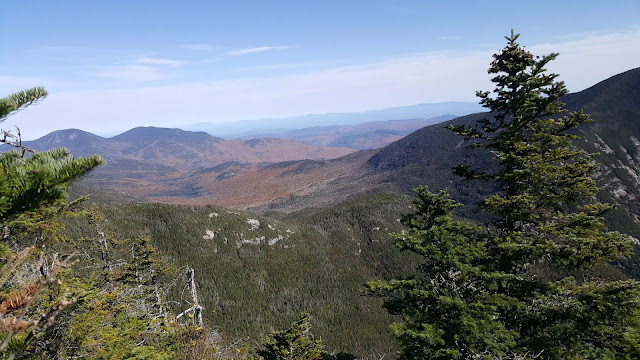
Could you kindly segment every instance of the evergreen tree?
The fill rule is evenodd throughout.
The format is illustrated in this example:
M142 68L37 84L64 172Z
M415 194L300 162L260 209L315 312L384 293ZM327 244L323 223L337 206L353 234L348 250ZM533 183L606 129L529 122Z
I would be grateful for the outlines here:
M351 354L342 352L335 354L331 354L324 350L324 345L322 341L314 339L310 331L311 329L310 316L307 314L302 314L300 318L292 324L291 328L281 331L275 331L267 336L263 337L261 347L256 351L258 359L267 360L354 360L357 358Z
M502 191L487 198L481 206L497 218L490 228L495 235L488 248L493 262L489 264L492 269L515 275L504 290L524 305L521 310L504 314L505 322L518 331L521 337L519 346L541 354L541 358L601 358L605 355L614 358L633 358L640 355L638 313L640 309L635 301L640 295L640 287L636 281L611 281L585 278L585 273L631 252L632 244L628 236L606 229L602 216L615 206L596 202L595 197L598 189L592 174L598 167L593 154L586 154L571 144L579 138L567 131L592 120L581 111L554 118L565 111L560 98L567 93L564 83L556 80L558 74L546 74L545 66L559 54L536 57L517 43L518 35L512 32L505 49L495 55L489 71L495 84L494 97L488 92L478 92L481 103L490 110L493 118L484 120L474 127L451 127L456 133L475 140L471 146L490 149L495 156L497 171L490 173L459 166L455 171L460 175L494 181L502 187ZM549 267L557 271L554 281L547 281L536 275L535 268ZM573 273L584 275L580 281L568 276ZM624 304L620 309L616 299Z
M21 91L0 99L0 122L5 121L7 117L47 97L48 95L47 91L41 87L36 87Z
M419 207L424 214L404 223L411 228L406 238L396 236L396 245L424 255L425 263L419 270L425 280L374 282L368 284L371 293L390 298L388 309L399 308L405 322L393 325L393 331L403 345L403 354L405 358L474 359L538 358L545 359L630 359L640 357L639 286L637 281L614 281L590 278L587 272L631 252L630 237L606 229L602 216L614 206L594 201L598 189L593 178L597 165L592 154L585 154L571 144L579 138L568 131L590 120L588 115L578 112L554 118L564 112L560 98L568 92L563 82L556 81L557 74L545 74L545 66L558 54L536 57L517 43L518 35L512 32L504 49L495 55L489 71L495 84L494 97L488 92L477 92L482 104L491 110L490 117L473 126L449 126L453 131L473 141L471 147L489 149L495 158L494 172L461 166L453 170L466 178L491 181L502 190L482 201L481 208L495 216L482 233L443 231L442 226L430 219L437 213L445 220L452 209L432 194L420 196ZM448 274L436 265L443 254L452 263L461 262L473 275L467 282L474 289L470 295L451 292L468 273L460 265L444 287L433 280ZM446 307L422 304L425 298L432 302L447 301L450 293L455 294L455 306ZM550 279L539 275L540 268L552 269L554 276ZM460 248L478 249L471 258ZM469 309L477 310L480 314L467 316ZM451 239L442 244L442 234ZM582 275L576 279L568 274Z
M404 216L402 222L409 230L393 235L396 247L419 254L426 260L417 270L416 277L386 281L372 281L367 284L368 293L388 298L385 306L391 313L403 315L402 321L391 325L391 331L402 346L401 359L471 359L480 354L485 358L498 358L508 352L515 344L517 333L495 318L519 306L518 300L498 291L502 283L509 280L510 275L485 269L484 264L489 261L486 248L487 238L477 226L452 218L450 212L460 206L444 191L434 194L425 187L419 187L415 191L419 198L413 203L416 209L414 213Z
M310 333L310 316L304 313L290 328L282 331L276 331L263 338L262 348L256 352L261 359L268 360L305 360L320 359L323 353L323 345L321 341L313 339Z
M4 130L0 142L15 147L12 150L0 153L0 225L4 230L3 240L0 244L3 260L0 264L0 357L11 359L21 354L29 343L45 332L54 323L55 319L64 309L78 301L80 296L78 292L63 285L58 276L61 270L71 265L72 259L53 256L52 264L48 262L45 253L32 246L13 249L17 251L12 255L6 240L18 232L35 235L52 227L52 219L68 209L67 198L67 189L70 181L81 176L102 163L102 158L95 156L87 158L73 158L67 149L62 148L36 153L22 145L19 130L16 135ZM0 121L47 96L47 92L42 88L33 88L0 99ZM40 275L33 278L21 279L19 283L15 281L16 270L32 260L35 256L38 260L31 264L39 270ZM47 303L39 304L39 311L29 312L39 293L51 287L57 287L59 295Z
M173 267L160 259L149 237L110 241L100 229L99 214L91 211L80 211L89 223L96 226L97 241L72 239L65 243L55 241L63 228L62 215L77 214L75 207L79 200L68 202L69 183L104 162L101 157L75 158L64 147L38 153L24 146L18 129L17 134L3 131L4 138L0 142L12 146L13 150L0 153L0 226L4 232L0 249L0 359L15 359L91 358L100 359L164 359L187 358L202 359L205 352L211 354L210 358L219 358L217 348L205 341L207 329L194 326L181 326L169 312L166 293L171 284L165 284L158 280L174 274ZM34 88L0 99L0 120L46 97L46 90ZM86 257L81 270L70 268L80 259L57 254L71 251L78 246ZM36 271L26 271L22 269L32 268Z
M22 145L19 129L17 134L2 130L3 138L0 142L14 147L13 150L0 153L0 218L4 225L14 224L43 226L45 222L43 215L59 210L61 205L68 199L68 184L73 180L83 175L104 162L98 155L85 158L74 158L66 148L59 148L37 153ZM44 88L35 88L22 91L0 99L0 121L4 121L7 117L44 98L48 95Z

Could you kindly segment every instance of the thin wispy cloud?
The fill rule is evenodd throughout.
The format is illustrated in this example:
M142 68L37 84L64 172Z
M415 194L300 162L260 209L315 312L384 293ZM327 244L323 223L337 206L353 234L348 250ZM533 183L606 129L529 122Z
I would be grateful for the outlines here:
M141 83L165 80L171 78L171 68L178 68L188 63L182 60L149 57L145 56L124 63L111 66L105 66L92 74L96 77L124 83Z
M126 83L138 83L162 80L169 78L169 76L157 67L152 66L136 65L125 65L112 67L99 71L93 74L97 77L113 80Z
M637 60L640 56L640 27L635 27L627 31L609 34L591 35L585 37L564 42L532 45L529 49L536 54L548 54L556 51L560 54L556 60L548 64L547 69L560 74L560 79L565 81L570 91L578 91L594 84L594 79L604 80L608 77L629 69L635 68L640 65ZM598 66L598 64L607 64L607 66Z
M185 44L183 45L178 45L177 47L179 48L197 51L211 51L215 48L211 45L207 44Z
M181 66L187 63L185 61L168 59L157 58L145 57L141 57L136 60L136 63L142 64L157 65L166 65L174 67Z
M266 46L262 47L259 47L240 49L230 51L224 54L227 55L244 55L269 51L278 50L283 50L287 49L294 48L294 46Z
M251 66L235 69L232 71L239 72L253 71L270 70L291 70L309 68L325 68L329 66L338 66L344 63L344 61L338 60L332 61L314 61L298 63L284 63L268 64Z
M462 38L458 36L441 36L437 38L440 40L459 40Z

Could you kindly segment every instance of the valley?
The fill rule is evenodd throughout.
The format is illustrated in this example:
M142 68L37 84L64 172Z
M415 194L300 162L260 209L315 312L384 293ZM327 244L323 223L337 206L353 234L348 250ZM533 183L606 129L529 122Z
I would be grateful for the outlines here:
M27 144L37 149L63 145L80 155L92 154L99 147L108 164L83 178L84 185L118 192L150 201L199 205L213 204L256 212L289 212L334 204L360 194L375 193L393 193L410 195L413 188L424 184L435 190L449 188L455 198L470 204L479 196L491 190L474 183L461 183L450 171L460 163L485 167L492 167L490 158L469 150L462 140L443 127L449 124L471 124L488 115L477 113L424 127L382 148L357 151L348 148L312 147L288 140L266 139L224 141L204 134L157 128L149 135L140 134L150 129L137 129L114 138L110 144L103 139L90 146L82 145L81 136L65 142L56 142L64 137L54 134ZM570 112L584 109L595 120L578 130L584 140L576 145L588 152L599 154L596 160L602 164L598 179L603 188L602 197L621 204L622 218L611 221L625 224L624 229L640 238L638 223L640 212L635 200L640 196L640 141L640 125L636 122L640 115L640 96L636 85L640 83L640 69L635 69L606 80L579 93L569 94L564 99ZM138 138L146 139L135 148L124 141ZM84 136L91 135L75 131Z
M387 325L397 319L383 310L380 299L362 295L363 284L372 278L389 279L410 274L421 259L414 254L396 251L389 233L403 231L399 219L411 209L412 189L425 184L435 191L447 188L454 198L467 204L457 215L480 220L474 203L494 190L476 181L462 182L450 172L457 163L488 169L496 165L490 156L471 151L461 139L443 127L449 124L473 124L489 113L475 113L423 127L380 148L357 150L353 148L306 144L288 139L266 138L226 140L201 132L156 128L137 128L108 139L78 130L61 130L24 145L40 151L63 145L79 156L102 153L108 164L93 171L72 186L74 194L91 194L90 211L100 222L72 219L66 223L65 237L95 240L97 230L111 239L130 239L148 236L166 260L178 267L191 266L195 271L205 319L219 338L247 337L249 345L262 334L288 326L302 311L313 314L314 333L325 341L330 352L346 351L367 359L396 353L398 347L387 334ZM585 110L596 120L578 130L583 140L575 145L589 152L599 153L595 159L602 164L597 178L602 187L599 198L621 205L607 220L611 227L640 238L640 210L636 200L640 195L640 125L640 69L635 69L563 98L570 111ZM597 271L595 275L615 279L639 276L637 256ZM183 292L173 288L169 295L179 312L190 306ZM331 129L313 128L294 132L309 139L319 139ZM607 106L620 101L627 106ZM386 126L399 126L396 121Z
M460 163L487 168L494 166L490 157L477 155L443 126L450 124L472 124L488 114L474 114L422 128L380 149L364 150L327 160L295 160L263 164L232 161L209 167L185 171L185 177L159 178L153 192L138 188L128 194L141 197L150 204L106 205L100 208L115 234L131 237L150 234L160 250L179 265L191 264L201 276L199 283L206 309L205 317L224 334L234 336L250 334L255 336L287 325L303 310L314 314L317 335L325 339L332 351L348 351L363 357L394 352L395 346L386 336L386 326L392 319L381 309L379 300L360 296L362 286L368 278L387 278L410 273L417 260L407 253L397 253L387 233L402 230L397 220L409 210L411 189L426 183L434 191L446 188L457 198L468 204L459 215L477 217L474 202L492 191L479 183L459 181L450 170ZM582 92L565 96L568 108L573 111L583 108L593 114L595 121L579 130L583 140L578 145L587 151L601 153L596 159L603 164L598 176L603 187L601 198L621 205L608 219L610 226L640 238L639 213L635 200L640 194L638 150L636 137L640 137L637 121L640 117L640 94L621 84L640 84L640 68L607 80ZM637 257L600 272L609 278L626 278L623 272L637 277ZM97 171L82 180L88 191L96 186L122 190L101 179L101 172ZM603 105L626 96L625 103L637 105L621 107L622 113ZM183 190L172 194L171 188L198 189L189 197ZM255 229L247 219L256 219L259 224ZM178 203L183 205L161 205L154 202Z
M494 1L490 2L402 1L113 1L3 2L0 63L0 360L640 360L640 2Z

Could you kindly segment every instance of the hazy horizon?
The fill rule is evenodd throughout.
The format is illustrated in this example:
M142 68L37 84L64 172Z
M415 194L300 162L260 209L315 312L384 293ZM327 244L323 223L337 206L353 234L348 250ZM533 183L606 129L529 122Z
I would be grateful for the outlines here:
M139 126L178 127L201 122L222 122L281 118L308 114L349 113L448 101L476 102L475 91L492 88L487 70L492 55L506 44L504 38L512 28L521 34L519 41L537 56L559 51L560 56L547 67L560 75L571 92L579 91L611 76L640 66L640 3L630 0L610 3L591 1L576 3L543 1L534 3L499 2L488 5L476 2L438 3L415 1L370 1L303 3L286 1L233 3L194 1L179 4L170 1L104 2L69 1L34 4L14 2L3 5L2 33L5 37L0 55L0 96L34 86L45 86L51 95L42 102L10 118L1 127L8 130L19 124L25 138L36 138L58 129L77 128L99 134L113 133Z

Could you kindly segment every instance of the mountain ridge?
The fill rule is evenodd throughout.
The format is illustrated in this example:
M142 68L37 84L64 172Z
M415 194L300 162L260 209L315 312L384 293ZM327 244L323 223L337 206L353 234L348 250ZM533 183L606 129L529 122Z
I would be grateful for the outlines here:
M106 161L106 165L96 169L82 179L86 185L119 192L136 197L170 195L191 198L200 196L200 188L190 177L197 169L210 168L229 162L237 162L245 165L238 167L243 169L250 163L252 168L280 161L310 159L322 160L339 157L356 151L348 148L310 146L299 142L283 139L224 140L202 132L191 132L179 129L148 127L139 127L110 138L105 138L77 129L58 130L33 141L24 141L24 145L38 152L65 145L76 156L87 156L99 153Z
M309 145L347 147L359 150L366 150L385 146L407 135L416 130L428 125L438 123L455 118L455 115L448 114L444 114L439 116L428 118L397 120L376 121L366 122L354 125L337 125L315 126L307 128L276 132L253 133L249 136L242 136L242 138L250 138L251 136L268 137L276 137L303 142Z
M428 103L359 112L315 114L278 118L215 123L203 122L179 127L186 130L197 130L202 131L225 138L248 137L261 133L265 133L279 129L278 134L286 131L317 126L336 125L354 125L366 122L394 120L415 119L422 118L426 119L445 114L454 114L458 116L476 112L482 108L476 103L451 101L438 103ZM266 128L265 124L270 124Z

